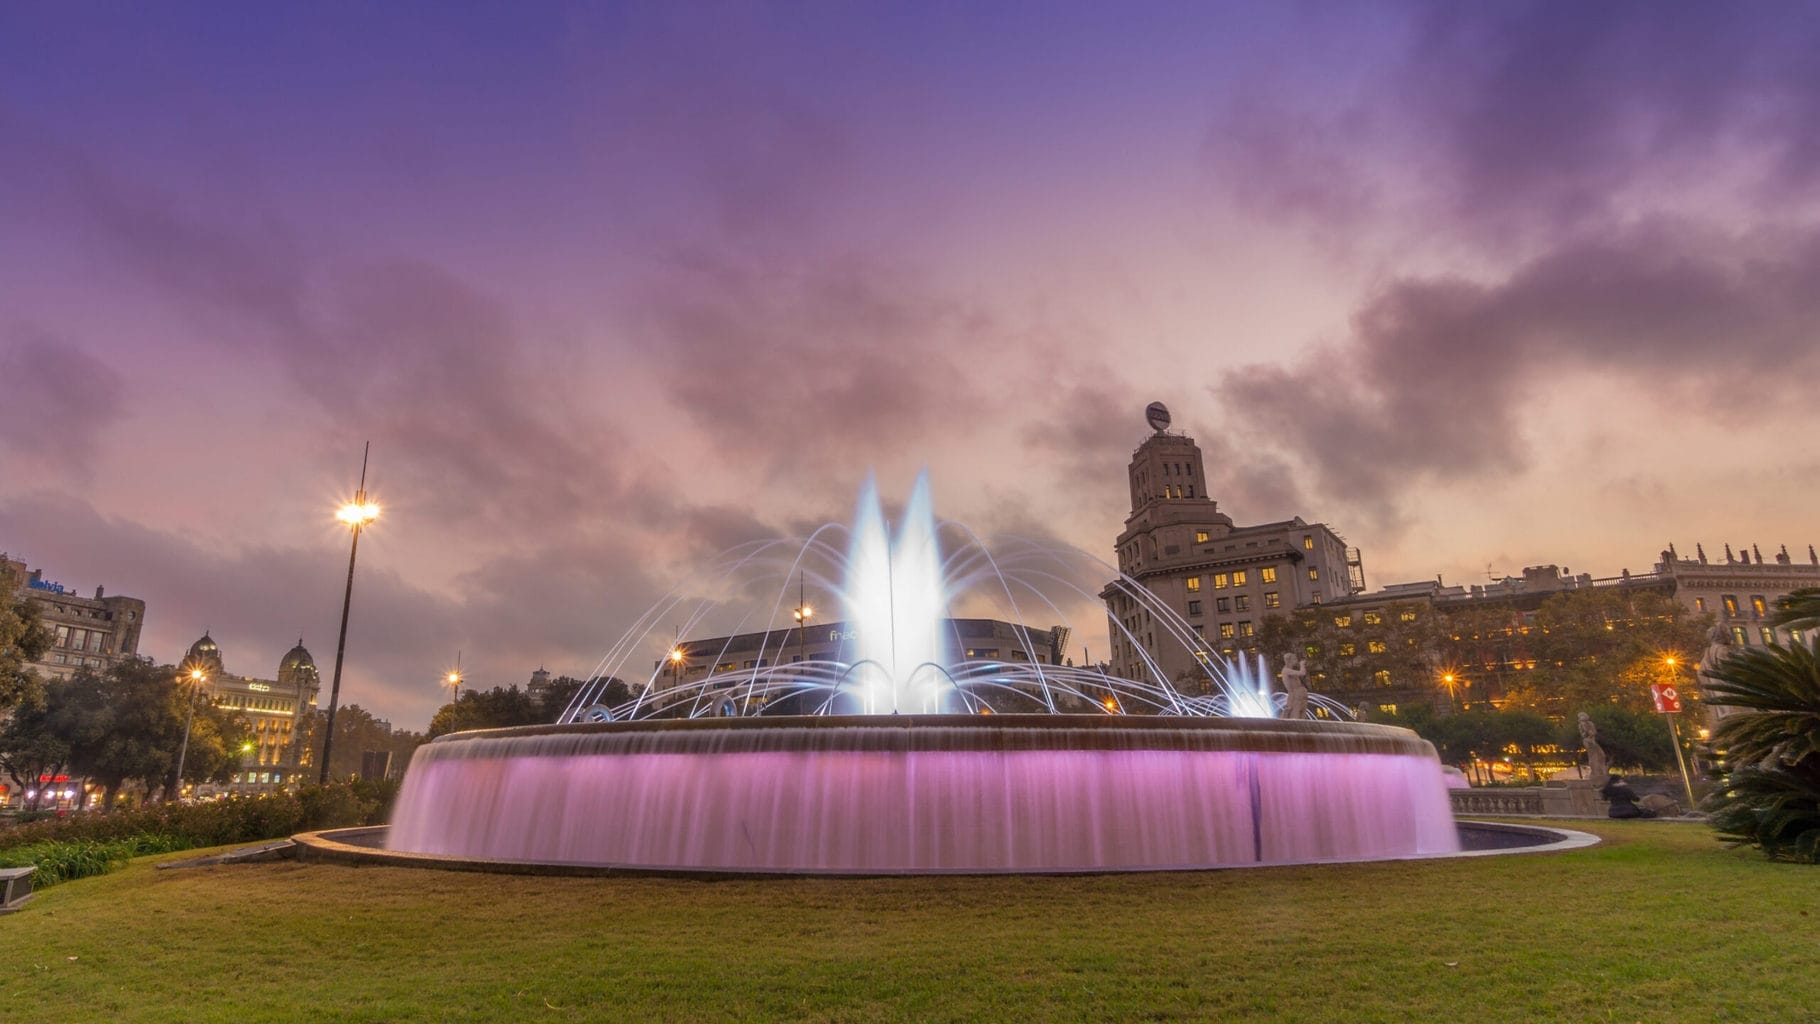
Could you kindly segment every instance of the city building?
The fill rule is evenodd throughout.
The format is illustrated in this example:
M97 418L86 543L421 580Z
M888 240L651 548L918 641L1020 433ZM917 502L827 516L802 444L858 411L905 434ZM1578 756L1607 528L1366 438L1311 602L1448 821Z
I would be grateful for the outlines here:
M206 633L190 647L179 669L186 675L194 669L203 673L203 695L215 704L242 712L252 729L254 747L243 756L242 765L227 788L233 792L261 792L312 779L313 756L308 740L307 719L315 709L321 683L313 658L300 641L280 659L275 680L240 676L226 670L219 645Z
M83 596L59 583L45 579L42 570L29 570L25 563L0 552L0 560L18 582L19 592L35 604L42 620L54 639L43 659L28 666L47 678L64 678L84 667L101 670L121 659L137 656L146 607L145 602L136 598L106 595L104 588L96 587L93 598Z
M1256 631L1265 616L1346 597L1365 589L1361 555L1330 527L1298 518L1249 526L1237 525L1208 492L1202 452L1192 437L1166 432L1166 412L1160 427L1134 451L1128 468L1131 511L1115 546L1121 579L1109 583L1100 594L1108 608L1112 674L1146 679L1153 663L1171 681L1199 677L1198 660L1215 651L1228 660L1257 651ZM1132 582L1149 591L1189 624L1193 645L1175 636L1130 592Z
M682 641L673 646L676 657L654 663L656 689L663 690L717 673L761 668L807 660L851 660L855 630L845 622ZM951 618L945 620L956 661L977 661L1019 662L1054 665L1063 664L1071 631L1062 625L1039 631L1014 623L990 619Z
M1696 544L1695 558L1681 558L1671 543L1655 567L1656 574L1671 581L1676 598L1693 612L1713 615L1716 623L1726 629L1734 646L1742 647L1789 643L1794 638L1787 629L1770 626L1778 599L1797 589L1820 587L1820 553L1809 543L1806 561L1795 561L1784 544L1770 563L1765 561L1756 543L1735 554L1729 544L1724 545L1724 562L1709 562L1702 544Z

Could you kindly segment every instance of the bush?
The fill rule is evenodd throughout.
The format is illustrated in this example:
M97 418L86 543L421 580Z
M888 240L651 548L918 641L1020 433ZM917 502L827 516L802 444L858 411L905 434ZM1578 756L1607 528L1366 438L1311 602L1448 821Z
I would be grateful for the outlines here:
M38 865L33 884L39 889L64 880L102 874L138 855L276 839L304 831L384 823L396 795L397 783L385 781L358 781L302 788L298 793L273 793L200 804L168 804L139 810L83 814L0 829L0 866Z

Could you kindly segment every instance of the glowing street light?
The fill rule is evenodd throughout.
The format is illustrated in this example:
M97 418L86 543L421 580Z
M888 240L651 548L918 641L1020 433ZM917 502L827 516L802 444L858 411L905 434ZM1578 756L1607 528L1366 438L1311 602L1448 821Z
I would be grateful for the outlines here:
M363 462L360 483L353 501L342 506L335 517L351 529L352 539L342 614L328 710L325 726L325 736L319 776L319 784L329 782L332 747L345 649L345 645L359 537L362 529L376 520L380 513L379 507L368 500L364 487L370 446L368 441L363 451Z
M186 674L190 684L188 696L185 725L176 770L175 788L177 796L181 794L183 772L187 754L187 747L192 727L196 693L207 678L201 668L193 668Z

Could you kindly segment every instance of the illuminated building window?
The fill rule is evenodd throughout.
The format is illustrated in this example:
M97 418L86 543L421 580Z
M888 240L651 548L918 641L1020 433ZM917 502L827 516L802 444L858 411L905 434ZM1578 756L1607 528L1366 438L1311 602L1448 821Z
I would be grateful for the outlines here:
M1368 649L1371 654L1381 654L1386 652L1386 644L1380 640L1372 640L1368 642Z
M1771 645L1775 643L1774 633L1771 627L1767 626L1760 626L1760 636L1761 640L1764 645Z
M1319 570L1315 567L1310 567L1308 570L1308 579L1312 581L1319 581Z
M1334 617L1335 626L1339 628L1349 628L1352 623L1352 617L1349 615L1340 615Z
M1233 623L1221 623L1219 629L1219 635L1221 639L1232 639L1235 634Z
M1195 533L1195 543L1206 543L1209 539L1209 531L1202 530Z
M1186 583L1187 592L1194 593L1201 591L1201 578L1198 574L1187 578Z
M1264 607L1268 609L1280 608L1280 593L1273 591L1264 593Z
M1399 618L1401 622L1415 622L1417 619L1417 612L1406 610L1400 613Z
M1751 598L1751 603L1755 617L1761 618L1767 616L1767 607L1765 598L1760 595L1753 595Z
M1320 647L1315 644L1310 644L1305 646L1305 653L1308 658L1318 658L1320 655Z
M1262 583L1275 583L1277 580L1277 572L1275 567L1265 567L1260 570L1260 578Z
M1726 616L1731 617L1737 616L1738 612L1738 603L1735 595L1723 595L1722 600Z
M1706 604L1704 597L1695 597L1695 603L1696 611L1703 613L1707 611Z
M1246 585L1248 580L1247 572L1242 570L1232 572L1232 586L1237 587Z
M1303 545L1306 550L1313 550L1315 545L1312 535L1305 535L1303 539Z
M1239 622L1239 635L1243 637L1250 637L1254 635L1255 631L1252 623L1246 619Z
M1735 646L1747 646L1749 642L1747 633L1743 627L1735 625L1730 628Z
M1356 653L1356 648L1354 644L1350 642L1344 642L1339 645L1339 651L1340 655L1350 657Z
M1382 617L1380 613L1376 612L1366 612L1363 616L1363 621L1365 625L1380 625L1382 622Z
M1386 688L1392 686L1391 676L1388 670L1381 669L1373 672L1373 678L1374 682L1377 686Z
M1215 589L1225 589L1229 584L1229 576L1225 573L1217 573L1213 575L1213 585Z

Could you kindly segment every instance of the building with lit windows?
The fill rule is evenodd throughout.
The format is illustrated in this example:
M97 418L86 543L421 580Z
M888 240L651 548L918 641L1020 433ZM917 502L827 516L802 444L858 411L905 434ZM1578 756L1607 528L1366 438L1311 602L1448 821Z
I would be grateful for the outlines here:
M1676 598L1692 611L1713 615L1715 622L1726 630L1734 647L1788 644L1793 637L1787 629L1774 627L1768 621L1775 616L1777 600L1798 589L1820 587L1820 553L1809 543L1806 561L1797 561L1784 545L1768 563L1755 543L1735 554L1729 544L1724 545L1724 562L1709 562L1702 544L1696 544L1695 558L1681 558L1671 543L1655 567L1656 575L1672 579Z
M96 587L93 598L85 597L59 583L45 579L42 570L28 570L27 565L0 552L0 560L18 582L19 592L34 603L45 626L52 634L54 642L41 660L27 665L45 678L64 678L84 667L99 671L121 659L136 657L146 609L145 601L136 598L106 595L104 588Z
M212 703L241 712L247 720L253 736L253 749L244 752L241 766L228 787L231 792L265 792L312 778L308 723L316 707L320 681L313 659L301 641L281 658L275 680L234 675L225 669L221 650L207 633L190 647L179 669L184 674L196 669L204 674L203 693Z
M1151 663L1171 681L1199 677L1196 660L1214 651L1229 659L1257 651L1256 631L1265 616L1348 596L1365 589L1361 555L1330 527L1298 518L1243 527L1222 511L1208 491L1202 453L1194 439L1159 428L1134 451L1128 469L1131 510L1116 544L1117 564L1124 580L1108 584L1101 593L1109 614L1111 673L1130 678L1149 678ZM1183 643L1131 596L1124 581L1134 581L1158 597L1188 624L1194 644Z

